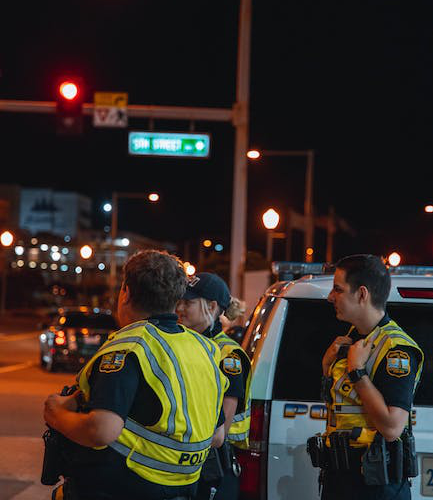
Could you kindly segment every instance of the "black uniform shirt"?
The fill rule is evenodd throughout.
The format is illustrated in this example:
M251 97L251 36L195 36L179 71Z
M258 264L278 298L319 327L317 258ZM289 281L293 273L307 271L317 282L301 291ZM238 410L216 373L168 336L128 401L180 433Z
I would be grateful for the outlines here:
M162 406L156 394L143 378L139 362L135 354L124 355L120 352L115 354L116 358L101 358L93 367L89 378L90 392L90 399L86 408L90 410L95 409L102 409L114 412L124 420L129 416L144 425L152 425L158 421L162 413ZM149 500L170 497L174 495L192 495L195 491L196 485L173 487L158 485L145 480L128 469L124 457L109 447L98 451L80 446L76 453L73 476L77 482L80 493L88 492L90 498L97 500L100 494L109 490L112 496L101 498L125 499L133 500L143 498L144 492ZM177 323L177 314L163 314L149 318L148 321L167 333L178 333L184 330ZM221 409L218 426L224 423L224 415Z
M415 379L419 364L421 360L419 351L413 347L403 345L399 345L394 348L390 349L378 366L373 379L373 383L382 395L387 406L392 406L399 407L409 412L412 405ZM397 370L393 368L392 360L394 355L399 359L404 358L404 369ZM358 340L366 337L360 335L356 330L353 330L350 336L354 343ZM381 327L387 324L391 320L386 313L377 326Z

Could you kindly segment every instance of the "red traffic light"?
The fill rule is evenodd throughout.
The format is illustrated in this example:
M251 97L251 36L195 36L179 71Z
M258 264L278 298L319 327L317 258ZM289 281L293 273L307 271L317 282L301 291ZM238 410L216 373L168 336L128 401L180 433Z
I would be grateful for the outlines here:
M63 77L57 79L55 88L56 94L56 130L59 135L76 135L82 133L83 125L82 109L83 105L84 89L82 77L63 75Z
M59 92L62 97L70 101L74 100L78 95L79 91L77 84L76 84L72 81L65 81L60 84L59 88Z

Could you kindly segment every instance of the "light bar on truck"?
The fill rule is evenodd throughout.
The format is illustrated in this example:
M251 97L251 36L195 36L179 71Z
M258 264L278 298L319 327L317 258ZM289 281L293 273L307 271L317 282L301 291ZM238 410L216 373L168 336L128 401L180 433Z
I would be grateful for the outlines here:
M428 266L406 265L401 266L389 267L389 272L394 275L408 275L429 276L433 276L433 266Z
M335 271L332 265L324 263L309 263L301 262L279 261L272 262L272 271L274 275L278 276L278 279L282 281L294 279L307 275L320 275L327 274Z

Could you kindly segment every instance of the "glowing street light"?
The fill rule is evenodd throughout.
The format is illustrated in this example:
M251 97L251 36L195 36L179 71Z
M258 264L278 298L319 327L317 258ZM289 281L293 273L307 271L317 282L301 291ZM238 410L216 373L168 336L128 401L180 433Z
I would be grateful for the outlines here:
M209 239L205 239L203 242L203 246L207 248L211 247L212 243L213 242Z
M184 261L184 269L187 275L187 276L191 276L195 274L196 270L195 266L190 263L191 262L186 261L185 263Z
M249 150L247 153L247 157L251 159L258 159L261 155L261 153L259 151L255 150Z
M280 233L275 233L272 231L277 227L279 223L280 217L278 213L273 208L269 208L262 216L262 220L264 225L267 230L267 238L266 257L268 261L272 261L273 245L273 237L276 236L280 237ZM284 237L286 233L281 233Z
M262 217L263 223L266 228L271 230L276 228L279 222L280 217L278 213L272 208L270 208L264 213Z
M14 240L14 236L11 232L6 230L0 234L0 242L3 247L5 247L2 257L3 265L3 270L1 278L1 290L0 309L0 313L2 316L5 312L6 298L7 276L7 267L8 265L6 256L7 252L6 248L11 246Z
M158 193L150 193L148 197L149 201L154 202L160 201L159 200L160 197Z
M88 259L92 256L93 252L93 249L88 245L83 245L80 249L80 254L83 259Z
M399 265L401 261L401 257L399 253L397 252L392 252L388 257L388 263L393 267L395 267Z
M433 213L433 205L427 205L424 207L424 211L427 213Z
M13 234L9 231L5 230L7 231L2 232L0 236L0 240L1 244L5 247L10 247L8 246L12 245L14 238Z

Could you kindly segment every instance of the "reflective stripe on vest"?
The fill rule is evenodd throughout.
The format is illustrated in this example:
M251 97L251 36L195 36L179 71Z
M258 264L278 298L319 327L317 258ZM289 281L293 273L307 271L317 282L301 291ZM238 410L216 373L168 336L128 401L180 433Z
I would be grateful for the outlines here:
M158 396L162 407L162 413L158 422L151 426L145 426L128 417L118 440L108 445L126 457L126 464L134 472L145 479L158 484L167 485L181 485L192 484L198 480L202 465L207 457L219 414L221 410L224 391L228 381L219 369L220 353L213 342L185 328L178 334L164 332L148 322L138 322L121 329L105 343L79 374L80 387L88 400L90 390L88 380L94 363L105 354L118 350L134 353L137 357L146 382ZM189 358L189 362L181 362Z
M202 466L202 462L198 465L189 466L181 465L168 464L151 458L134 451L132 454L130 448L118 442L115 442L108 445L113 449L117 451L117 452L131 460L147 467L166 472L180 474L192 474L200 470Z
M227 435L229 441L236 446L242 448L247 448L249 445L249 436L251 407L251 363L248 367L249 370L246 383L245 390L244 406L240 412L235 414ZM223 331L212 338L217 344L221 352L222 361L234 351L241 351L245 359L249 361L249 357L237 342L233 340Z
M375 430L374 425L363 407L357 392L347 375L347 357L334 362L330 370L334 380L331 392L333 403L328 405L328 418L326 434L328 435L335 430L349 430L355 427L365 428ZM421 355L421 359L416 376L415 387L419 380L421 374L424 356L417 343L402 330L393 320L382 327L377 327L365 338L373 341L373 347L366 365L368 377L373 380L378 367L390 349L394 349L398 346L409 346L418 350ZM374 432L371 432L371 439L374 439Z

